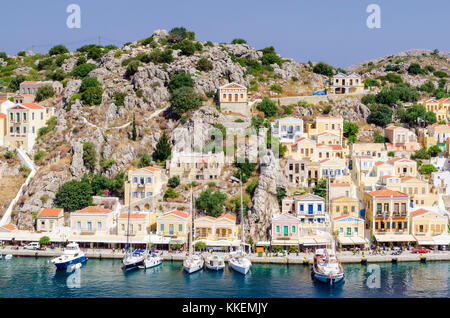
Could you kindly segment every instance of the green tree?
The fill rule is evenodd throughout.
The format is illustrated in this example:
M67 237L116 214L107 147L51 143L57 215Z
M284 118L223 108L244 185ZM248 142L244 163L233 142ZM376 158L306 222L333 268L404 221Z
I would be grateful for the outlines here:
M138 168L141 168L146 167L151 165L151 160L152 162L150 155L148 153L144 153L142 157L139 159Z
M327 193L327 179L323 178L325 179L320 179L313 188L313 194L320 196L324 198L326 197Z
M82 94L82 100L84 104L89 105L100 105L102 101L103 90L99 87L88 87Z
M429 153L431 157L435 157L443 151L438 145L434 145L432 146L428 149L428 153Z
M63 45L56 45L49 50L48 54L51 56L55 55L60 54L68 53L70 51Z
M270 99L268 97L264 97L261 103L259 103L257 107L258 109L259 110L263 112L266 118L271 118L275 117L278 113L278 108L274 102Z
M89 170L93 171L95 168L97 161L97 153L94 146L91 142L86 142L84 143L83 144L83 160L84 164Z
M279 204L281 205L282 201L286 195L286 191L285 189L281 187L277 187L277 194L276 192L277 199Z
M225 202L227 198L226 194L219 192L221 191L214 192L210 189L205 189L200 195L195 202L197 209L204 211L207 215L215 217L219 216L223 213L224 209Z
M415 152L415 153L411 155L411 159L429 159L430 157L430 155L428 151L425 147L422 147L422 148L416 151Z
M247 44L246 40L245 40L241 38L236 38L232 40L231 43L232 44Z
M371 111L367 119L367 123L372 123L379 126L384 127L391 122L392 122L392 117L393 113L390 107L389 107L385 105L375 105L370 107L370 111Z
M20 84L26 80L26 77L22 75L18 75L14 77L13 77L10 82L8 86L9 89L14 92L18 91L20 87Z
M170 82L169 80L168 88L171 93L175 92L178 89L184 87L189 87L193 88L194 87L194 83L189 73L183 72L181 72L171 77Z
M180 118L187 112L191 110L195 110L201 106L201 100L199 96L192 87L188 87L184 86L175 90L171 95L170 99L171 105L171 111L172 115L176 118Z
M64 71L60 68L59 68L55 70L55 72L48 74L49 78L55 81L60 81L64 80L64 79L66 75Z
M235 161L234 166L239 170L233 176L239 179L242 177L242 183L246 183L247 181L251 176L256 167L256 163L250 163L249 159L247 157L245 158L237 158L236 163Z
M49 245L50 243L50 238L47 236L42 236L39 240L39 244L42 245Z
M212 70L213 68L213 63L209 60L208 59L203 57L202 59L201 57L197 63L197 68L200 72L201 71L207 72Z
M343 135L348 138L352 137L352 136L356 138L356 134L357 135L359 130L359 126L355 123L353 123L349 121L345 121L344 124L344 130ZM353 137L352 139L354 139Z
M437 170L435 166L431 164L423 164L420 168L421 173L428 175L429 175L433 172L436 172Z
M240 214L240 210L241 204L240 205L241 198L240 193L236 193L238 194L233 195L226 204L226 209L237 214ZM246 215L250 207L251 199L248 193L243 193L242 199L243 203L243 212L244 216Z
M131 139L134 141L136 141L137 137L136 125L135 120L135 114L133 113L132 129L132 135Z
M334 70L333 67L323 62L319 62L313 67L313 71L314 73L324 75L329 77L333 75L334 74Z
M408 69L408 73L412 75L424 74L424 71L418 63L411 63Z
M73 76L82 78L87 76L91 71L97 68L97 65L93 64L80 64L73 69L72 74Z
M258 179L256 177L254 180L253 178L247 186L245 191L252 197L253 197L256 187L258 183Z
M180 184L180 180L179 176L175 176L171 177L168 181L168 185L173 188L175 188Z
M92 204L93 201L92 196L93 192L91 186L87 183L79 181L73 180L62 184L58 190L55 197L55 203L57 207L62 208L67 212L69 212L82 209Z
M183 27L176 27L170 30L168 38L167 38L170 43L178 43L182 41L186 38L188 37L188 33L186 29Z
M53 87L52 87L49 85L45 85L40 87L39 87L36 94L36 101L40 102L48 98L53 97L55 93Z
M163 161L167 159L168 159L171 154L171 145L169 139L169 138L165 132L164 132L160 138L155 148L155 151L153 155L155 159L156 160Z
M376 131L375 132L373 138L373 142L376 143L384 143L386 142L386 138L383 135L382 136L378 130Z
M194 54L196 50L196 48L194 42L184 39L179 45L180 50L183 55L190 56Z
M165 199L169 198L171 199L175 198L179 195L172 187L168 187L166 191L165 192L164 197Z
M80 91L81 93L85 91L90 87L99 87L99 83L96 77L86 77L82 79L82 83L80 87Z

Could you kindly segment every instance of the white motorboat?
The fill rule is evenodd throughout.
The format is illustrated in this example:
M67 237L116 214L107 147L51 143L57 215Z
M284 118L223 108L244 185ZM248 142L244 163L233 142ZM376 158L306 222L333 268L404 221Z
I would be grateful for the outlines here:
M244 275L246 275L248 272L251 266L251 262L242 251L240 251L230 254L229 265L232 269Z
M11 260L13 256L10 254L8 254L5 256L5 260Z
M204 265L204 261L202 256L197 254L190 254L183 262L183 267L186 272L190 274L198 271L202 269Z
M224 258L220 256L215 255L211 255L206 257L204 262L205 266L208 270L219 271L224 269L225 267L225 265Z
M334 251L332 249L328 249L317 249L314 256L314 262L312 268L312 276L319 281L325 283L332 285L340 282L344 280L344 274L342 266L340 262L337 258Z
M79 263L83 263L87 261L87 257L85 256L84 252L81 251L78 244L74 242L72 242L67 245L62 255L51 260L52 264L54 264L58 270L67 269L69 267Z
M148 252L144 259L144 264L143 266L145 269L155 267L161 264L162 264L162 257L156 253L150 252L149 254Z
M229 265L232 269L246 276L251 266L251 262L246 255L244 251L244 244L245 240L244 231L243 205L242 188L242 182L240 179L241 203L240 201L241 213L241 245L238 251L230 254Z

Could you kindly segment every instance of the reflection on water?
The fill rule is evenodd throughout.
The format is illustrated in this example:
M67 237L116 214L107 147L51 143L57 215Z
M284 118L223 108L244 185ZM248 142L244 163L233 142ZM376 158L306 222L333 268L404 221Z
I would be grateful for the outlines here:
M368 288L367 280L374 272L369 272L369 265L352 264L344 265L345 282L330 287L312 279L310 266L254 264L246 276L234 271L227 266L223 271L210 271L204 270L191 274L185 273L180 262L163 262L162 265L144 270L140 269L124 272L121 268L121 260L99 260L91 259L76 272L57 271L47 258L15 258L10 261L0 261L0 297L449 297L450 262L430 262L425 264L416 262L392 264L390 263L378 264L380 288Z

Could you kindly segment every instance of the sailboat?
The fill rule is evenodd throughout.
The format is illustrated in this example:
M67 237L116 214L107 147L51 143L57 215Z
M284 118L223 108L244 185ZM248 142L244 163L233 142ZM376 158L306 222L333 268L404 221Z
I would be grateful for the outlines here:
M192 203L193 199L192 190L192 185L191 187L191 191L190 195L191 199L190 205L191 221L191 229L189 235L189 254L185 260L183 262L183 267L186 272L190 274L198 271L202 269L204 265L204 261L202 256L197 254L193 253L192 239L193 225L194 218L193 217Z
M330 238L331 242L331 248L327 248L327 246L323 249L317 249L315 252L311 273L312 277L318 280L318 281L332 285L343 281L345 276L342 265L336 256L335 246L335 242L332 236L329 232L316 231L321 234L326 235ZM329 208L329 180L328 178L327 187L327 203Z
M241 212L241 244L238 251L230 254L231 258L229 260L229 266L234 270L244 275L247 274L251 266L251 261L246 256L243 245L245 241L244 232L244 227L243 208L242 185L242 180L240 180L240 188L241 200L240 204Z
M122 261L122 269L125 270L129 270L138 268L141 264L142 266L144 262L144 255L138 251L131 253L129 250L131 246L129 239L130 216L131 214L131 202L129 202L128 211L128 216L127 235L126 252L124 257ZM130 182L129 193L129 197L131 200L131 184Z
M144 257L144 263L143 268L145 269L155 267L161 264L162 264L162 257L158 254L153 251L149 250L147 246L146 251Z

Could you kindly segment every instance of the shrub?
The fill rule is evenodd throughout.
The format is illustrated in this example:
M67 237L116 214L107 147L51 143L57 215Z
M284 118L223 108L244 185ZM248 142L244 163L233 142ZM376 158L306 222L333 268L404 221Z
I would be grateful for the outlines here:
M432 74L435 76L441 78L447 77L449 75L445 72L441 71L436 71Z
M176 198L179 194L172 188L170 187L169 186L165 192L164 196L165 200L167 198L172 198L170 199Z
M42 245L46 245L50 244L50 238L48 236L44 236L39 239L39 244Z
M258 179L256 177L254 180L253 178L246 188L246 192L252 197L253 197L256 187L258 183Z
M22 75L18 75L18 76L12 78L8 86L9 89L15 92L16 91L18 91L20 87L20 84L26 80L26 77Z
M100 105L102 101L102 97L103 91L100 87L88 87L82 94L82 102L88 105Z
M165 160L171 155L171 145L169 141L169 139L166 133L164 132L160 138L155 148L155 151L153 155L156 160L164 161Z
M39 87L36 94L36 101L40 102L41 101L54 96L54 92L55 94L53 87L52 87L48 85L44 85L44 86Z
M205 72L209 71L213 69L213 63L209 60L208 59L203 57L202 59L201 57L197 63L197 69L200 71L205 71Z
M356 136L357 135L359 130L359 126L355 123L349 121L345 121L344 124L344 130L343 135L348 138L351 136Z
M43 159L46 154L46 152L42 150L38 151L34 156L33 159L35 162L39 162Z
M39 61L37 66L38 70L39 71L43 70L50 69L53 63L52 64L52 59L48 58Z
M270 66L272 64L277 64L281 66L281 65L283 62L283 60L277 55L273 46L269 46L271 47L267 47L261 50L263 54L263 55L261 58L261 63L266 66Z
M183 55L190 56L194 54L196 50L195 43L189 40L183 40L180 44L180 46L179 47Z
M114 104L117 106L123 106L124 104L124 100L127 95L127 93L125 92L115 92L113 96L114 100Z
M414 75L422 74L426 73L424 71L418 63L411 63L408 69L408 73Z
M90 87L99 87L99 83L96 77L86 77L82 79L82 83L80 87L80 92L84 92L85 91Z
M171 93L178 89L182 87L194 87L194 83L189 73L183 72L181 72L171 77L170 82L169 80L168 88Z
M428 175L430 175L432 172L436 172L437 170L435 166L431 164L425 164L420 167L421 174L422 173Z
M48 54L51 56L55 55L60 54L68 53L69 51L65 46L61 45L56 45L49 50Z
M278 108L274 102L270 99L266 97L264 97L261 103L259 103L257 107L258 109L259 110L263 112L266 118L271 118L276 116L278 112Z
M139 65L140 67L140 62L136 60L132 60L128 65L125 74L125 76L129 77L133 75L137 72Z
M232 40L231 43L232 44L247 44L246 40L245 40L241 38L236 38Z
M140 159L139 158L138 168L141 168L146 167L151 165L151 160L152 162L150 155L148 153L144 153Z
M60 81L64 80L64 79L66 75L64 71L60 68L59 68L54 72L49 74L50 79L54 80L55 81Z
M193 33L189 33L184 27L176 27L170 30L169 35L167 39L169 43L178 43L189 37L193 38Z
M170 98L171 106L171 112L175 118L179 118L188 111L196 109L201 106L201 100L197 93L196 93L192 87L185 87L187 86L176 89L172 94Z
M281 86L282 85L275 84L269 87L270 91L280 94L284 91L283 90Z
M399 83L403 82L403 81L400 75L393 73L388 73L386 76L386 80L387 80L392 83Z
M94 64L81 64L77 66L76 66L72 72L72 75L75 76L82 78L86 77L91 71L97 68L98 67Z
M392 117L393 113L391 109L388 106L384 105L375 105L370 108L370 113L367 119L367 123L372 123L376 125L384 127L389 123L392 121Z
M227 198L226 194L219 192L221 191L214 192L210 189L205 189L200 195L195 202L197 209L204 211L207 215L215 217L219 216L223 213L224 209L225 202Z
M175 176L171 177L168 181L168 185L173 188L175 188L180 184L180 180L179 176Z
M390 157L395 157L395 153L391 151L386 154Z

